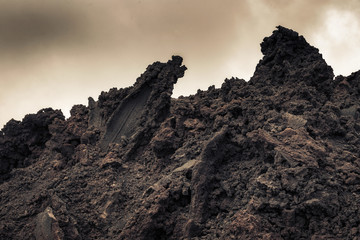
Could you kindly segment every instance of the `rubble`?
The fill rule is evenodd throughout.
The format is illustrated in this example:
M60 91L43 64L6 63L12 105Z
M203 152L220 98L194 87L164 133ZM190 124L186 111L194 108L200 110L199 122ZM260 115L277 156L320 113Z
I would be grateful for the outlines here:
M360 126L358 122L360 115L360 71L347 76L335 76L316 48L310 45L295 31L279 26L270 37L266 37L261 45L263 56L249 82L236 78L226 79L220 88L211 87L188 97L171 98L173 86L186 70L181 57L175 56L165 64L157 62L149 66L132 87L102 92L97 101L90 98L88 106L75 105L70 116L66 121L59 110L46 109L25 117L22 122L11 120L0 132L1 183L0 188L0 239L244 239L360 239Z

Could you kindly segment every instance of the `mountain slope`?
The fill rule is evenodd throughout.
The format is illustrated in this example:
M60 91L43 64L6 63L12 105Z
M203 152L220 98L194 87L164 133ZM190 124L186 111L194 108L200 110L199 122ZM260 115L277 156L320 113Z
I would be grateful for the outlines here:
M171 98L173 86L186 70L181 57L175 56L166 63L153 63L137 80L133 87L102 92L97 101L89 99L89 106L74 105L69 119L65 120L60 111L48 109L26 116L22 122L10 121L3 129L0 135L1 183L0 192L0 239L358 239L360 234L360 144L359 140L360 72L334 78L333 72L316 49L308 44L304 38L291 30L280 26L260 44L264 56L257 66L254 75L249 82L239 79L226 79L220 89L213 87L189 97Z

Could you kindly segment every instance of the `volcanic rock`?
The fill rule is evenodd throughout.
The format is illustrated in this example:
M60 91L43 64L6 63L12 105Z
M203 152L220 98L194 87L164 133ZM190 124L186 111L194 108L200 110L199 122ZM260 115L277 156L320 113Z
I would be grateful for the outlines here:
M0 200L0 239L224 239L360 239L360 94L360 71L347 76L335 76L316 48L310 45L295 31L280 26L260 44L263 56L249 82L236 78L226 79L219 90L213 86L188 97L171 98L173 86L186 70L181 57L175 56L166 63L157 62L149 66L132 87L102 92L97 100L90 98L88 106L74 105L70 118L66 120L59 110L45 109L26 117L20 122L11 119L0 132L0 167L1 171Z

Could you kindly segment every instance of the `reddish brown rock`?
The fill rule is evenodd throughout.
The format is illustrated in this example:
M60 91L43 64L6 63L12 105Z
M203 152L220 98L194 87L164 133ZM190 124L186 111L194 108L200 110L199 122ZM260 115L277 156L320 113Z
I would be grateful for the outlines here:
M172 87L185 71L181 57L174 57L166 63L157 62L149 66L132 87L121 89L114 88L101 93L98 100L89 99L89 106L76 105L71 112L71 117L66 120L59 111L47 109L26 117L22 122L11 120L0 133L1 184L0 191L0 239L40 239L45 237L55 239L280 239L357 239L359 235L360 211L360 73L333 78L333 72L316 48L310 46L302 36L289 29L279 27L260 45L264 56L257 66L254 75L249 82L236 78L226 79L220 89L212 86L191 96L171 99Z

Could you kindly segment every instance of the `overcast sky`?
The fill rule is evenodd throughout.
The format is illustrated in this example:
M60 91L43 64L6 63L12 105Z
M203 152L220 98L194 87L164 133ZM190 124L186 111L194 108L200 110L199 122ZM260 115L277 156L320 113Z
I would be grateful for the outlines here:
M262 57L259 46L263 38L270 35L278 24L295 30L305 37L309 43L320 50L328 64L332 66L336 75L348 75L360 69L360 0L354 0L204 0L101 0L0 0L0 112L0 127L12 118L20 121L26 113L33 113L45 107L60 108L67 117L72 104L87 104L87 99L90 95L96 100L101 91L107 91L113 87L121 88L130 86L149 64L155 61L167 61L174 54L181 55L188 69L184 78L180 79L174 89L174 96L194 94L197 89L207 89L211 84L220 87L225 78L236 77L248 80L252 75L256 65Z

